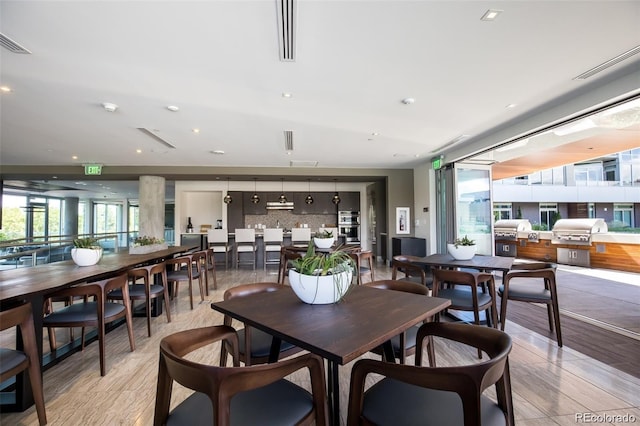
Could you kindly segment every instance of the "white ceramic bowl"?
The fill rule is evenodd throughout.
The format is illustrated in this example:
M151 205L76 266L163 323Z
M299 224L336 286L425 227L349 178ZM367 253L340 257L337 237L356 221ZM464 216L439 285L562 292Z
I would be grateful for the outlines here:
M101 258L103 253L103 249L77 248L72 248L71 253L72 258L75 263L79 266L89 266L97 264Z
M334 239L333 237L328 238L324 238L314 237L314 243L317 248L327 249L331 247L333 245Z
M303 275L292 269L289 272L288 278L291 286L296 295L304 302L310 304L326 304L335 303L341 299L350 287L353 276L351 270L335 275L317 276L307 275Z

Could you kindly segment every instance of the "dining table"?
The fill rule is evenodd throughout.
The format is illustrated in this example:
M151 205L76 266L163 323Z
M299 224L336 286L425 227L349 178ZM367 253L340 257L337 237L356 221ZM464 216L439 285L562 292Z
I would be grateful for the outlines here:
M165 249L143 254L131 254L127 249L112 253L104 254L97 264L90 266L78 266L71 260L14 269L0 270L0 305L8 307L26 300L31 303L34 316L34 325L41 363L43 369L51 365L61 357L68 356L71 351L63 349L58 349L55 354L50 354L45 361L42 354L43 329L43 305L47 295L57 290L81 283L97 281L118 275L130 269L158 262L192 250L192 246L172 246ZM6 403L3 400L0 404L3 411L23 411L34 404L29 381L24 373L19 373L16 377L15 399ZM22 343L19 333L16 333L16 349L22 349Z
M424 257L412 256L404 256L412 263L420 264L425 267L468 268L486 272L498 271L502 273L503 283L507 273L511 269L515 259L513 257L484 255L474 255L471 259L465 260L456 260L449 254L433 254Z
M267 333L274 337L271 349L270 362L277 361L281 340L286 341L323 357L327 365L327 391L331 424L340 425L340 406L339 365L344 365L379 346L385 347L388 361L394 358L389 340L450 306L450 300L432 297L417 297L412 294L397 291L376 289L364 286L352 286L344 297L337 303L325 304L308 304L301 301L290 287L283 286L281 290L211 303L213 309Z

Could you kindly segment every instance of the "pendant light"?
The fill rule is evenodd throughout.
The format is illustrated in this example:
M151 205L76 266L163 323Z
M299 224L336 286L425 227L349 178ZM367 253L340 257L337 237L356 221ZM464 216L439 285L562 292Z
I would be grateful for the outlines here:
M256 186L257 178L254 178L254 193L251 197L250 199L253 204L257 204L260 202L260 198L257 193Z
M310 179L308 179L308 183L309 193L305 199L305 203L308 205L313 204L314 200L310 192Z
M282 192L279 197L278 199L280 203L286 203L287 201L287 199L284 193L284 179L282 179Z
M227 178L227 184L228 182L227 189L227 193L223 199L223 200L225 204L229 204L232 203L233 199L232 198L230 194L229 196L229 178Z
M339 204L341 200L338 193L337 188L337 180L334 180L334 183L335 193L332 199L332 203L336 205L338 205Z

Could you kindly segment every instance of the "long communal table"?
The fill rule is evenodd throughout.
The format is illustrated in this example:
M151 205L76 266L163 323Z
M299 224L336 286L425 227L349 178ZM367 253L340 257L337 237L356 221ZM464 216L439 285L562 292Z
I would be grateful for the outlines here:
M133 268L158 262L192 250L192 246L174 246L166 249L144 254L131 254L126 250L110 254L105 254L97 265L80 267L71 261L65 261L25 268L20 268L0 271L0 305L7 306L25 301L31 302L34 315L34 322L36 334L36 340L39 344L40 358L43 359L42 354L43 329L42 324L43 303L47 295L54 291L80 283L96 281L115 276ZM16 378L16 391L9 394L3 393L0 399L0 410L5 411L23 411L33 404L31 389L26 374L20 373ZM48 361L41 364L44 368L56 361L56 356L51 356ZM22 343L18 332L16 346L21 349ZM58 356L63 351L56 351Z

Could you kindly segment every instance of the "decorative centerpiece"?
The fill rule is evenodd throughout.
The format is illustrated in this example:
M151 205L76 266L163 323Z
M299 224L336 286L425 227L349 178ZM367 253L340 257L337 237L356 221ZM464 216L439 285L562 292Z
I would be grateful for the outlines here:
M74 246L71 251L71 257L76 265L81 266L91 266L97 264L102 257L103 251L96 238L88 237L86 238L74 239Z
M339 247L331 253L315 253L315 247L310 244L305 256L294 261L293 268L289 272L289 282L296 295L304 302L310 304L326 304L335 303L341 300L347 292L351 285L355 263L348 253L344 251Z
M334 239L333 232L325 230L326 231L320 232L318 236L314 236L313 241L314 239L314 245L318 248L327 249L331 247L334 243Z
M462 239L456 238L453 243L448 243L447 248L450 255L456 260L469 260L473 258L476 253L476 246L475 241L470 239L465 235Z
M140 236L135 238L129 249L129 254L144 254L167 249L168 245L164 241L164 240L153 237L145 236Z

